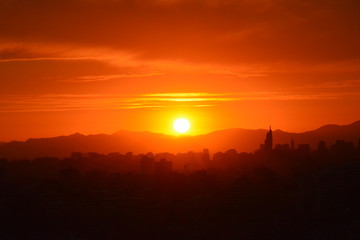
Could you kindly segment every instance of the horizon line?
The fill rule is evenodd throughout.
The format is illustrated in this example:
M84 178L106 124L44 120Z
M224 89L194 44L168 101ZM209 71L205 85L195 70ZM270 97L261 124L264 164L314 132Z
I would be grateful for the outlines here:
M163 135L177 138L186 137L191 137L202 136L221 131L232 130L240 129L243 130L254 130L252 131L261 130L268 131L268 129L264 128L251 129L247 128L236 127L234 128L227 128L219 129L199 134L170 134L162 132L149 131L149 130L136 131L121 129L112 133L96 133L84 134L78 131L70 134L66 134L53 136L35 137L30 137L25 139L5 140L0 140L0 143L5 144L3 143L18 142L25 142L32 139L44 139L62 137L68 137L74 135L79 134L83 136L106 135L114 135L119 132L138 133L149 133ZM360 120L356 120L348 124L337 124L331 123L319 126L317 128L305 131L297 132L289 132L278 128L273 130L273 132L280 131L288 133L299 134L314 131L326 126L333 125L341 127L351 125L360 122Z

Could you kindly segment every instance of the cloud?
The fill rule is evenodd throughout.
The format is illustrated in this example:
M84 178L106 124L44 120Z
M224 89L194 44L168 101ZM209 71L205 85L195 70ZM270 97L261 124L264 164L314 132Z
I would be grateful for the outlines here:
M108 0L104 1L90 0L55 0L51 1L39 0L28 1L22 0L3 0L0 4L0 21L4 23L0 27L1 37L0 41L6 43L67 45L94 48L104 47L133 54L137 59L149 61L164 60L181 60L189 62L225 64L287 62L315 63L359 60L360 22L358 15L360 4L358 0L338 0L326 1L294 0L290 1L276 0L236 0L155 0L151 1L129 0Z
M67 79L61 80L59 81L66 82L84 83L91 82L99 82L112 80L116 79L129 78L140 78L158 76L163 75L166 73L152 72L154 73L132 74L125 74L105 75L98 75L82 76L77 78L71 79Z
M127 110L145 108L168 108L185 107L189 108L208 107L213 107L226 102L249 101L296 101L300 100L304 101L317 100L333 100L342 98L350 94L360 94L360 92L356 93L345 92L341 93L329 93L307 94L272 92L255 92L233 93L165 93L144 94L132 95L88 94L51 94L35 96L20 96L12 95L4 96L0 101L0 112L46 112L69 111L104 110Z
M185 93L156 93L144 94L141 96L148 97L163 97L167 98L168 97L179 98L198 97L207 97L211 96L213 97L224 96L227 94L221 93L213 93L195 92L189 92Z
M145 64L136 64L133 62L114 62L113 58L104 59L94 56L85 57L84 53L78 57L72 56L67 56L53 53L53 56L43 56L39 57L33 56L26 56L26 51L18 51L16 56L11 55L6 58L0 59L0 94L27 94L30 92L34 94L45 94L51 92L63 93L64 92L87 92L86 88L79 85L94 84L104 82L110 82L117 79L125 80L132 79L139 81L148 78L159 77L166 74L164 71L160 71L155 67L151 67ZM75 86L77 82L79 86Z
M10 58L2 59L1 58L0 63L13 62L34 62L38 61L42 62L47 61L71 61L86 60L90 60L87 58L71 58L53 57L34 57L30 58Z
M350 82L346 79L357 79L360 72L360 19L358 15L360 2L355 0L312 1L308 0L150 0L32 0L1 0L0 5L0 40L0 99L10 101L2 110L50 110L44 102L53 103L53 109L73 109L151 107L187 104L194 106L210 106L235 101L336 99L347 95L346 91L340 90L334 93L329 90L357 86L356 80ZM47 93L70 93L79 94L77 98L61 97L62 101L69 104L62 105L55 99L43 97ZM28 103L12 102L5 95L23 94ZM95 97L86 102L81 93L105 93L107 97ZM310 89L325 89L318 93L306 93ZM301 89L290 86L278 87L292 82ZM334 71L337 75L336 82L331 78ZM113 92L125 94L113 97ZM353 78L342 77L345 72ZM318 80L312 80L319 76L314 73L322 73ZM115 79L124 79L113 85ZM148 95L134 94L148 92ZM221 92L235 91L230 94ZM27 97L30 91L33 97ZM133 94L130 98L126 93ZM303 78L302 73L308 74Z
M354 80L350 80L336 81L327 82L316 84L308 84L298 88L303 89L333 89L352 88L360 88L360 80L358 79Z
M259 73L253 72L240 72L222 71L214 71L211 73L222 75L241 78L247 78L262 77L266 77L269 75L264 73L258 72Z

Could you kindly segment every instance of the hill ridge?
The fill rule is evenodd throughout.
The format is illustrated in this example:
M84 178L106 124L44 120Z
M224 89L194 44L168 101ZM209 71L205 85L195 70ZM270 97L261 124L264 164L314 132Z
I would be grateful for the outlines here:
M198 151L207 148L213 153L219 151L226 151L229 149L235 149L240 152L254 152L265 139L266 129L253 129L233 128L220 130L201 135L177 137L160 133L146 132L118 131L112 134L96 134L84 135L80 133L76 133L66 136L60 136L49 138L31 138L25 141L14 141L6 143L0 145L0 158L19 159L25 158L30 159L43 156L58 157L67 157L73 152L94 152L103 153L118 152L122 153L131 152L137 153L158 152L171 152L175 153L179 152ZM274 145L288 143L293 139L296 144L307 143L314 149L320 140L324 140L328 146L329 145L340 139L353 142L358 145L360 137L360 120L347 125L339 125L329 124L308 132L298 133L293 133L285 132L279 129L273 130L274 141Z

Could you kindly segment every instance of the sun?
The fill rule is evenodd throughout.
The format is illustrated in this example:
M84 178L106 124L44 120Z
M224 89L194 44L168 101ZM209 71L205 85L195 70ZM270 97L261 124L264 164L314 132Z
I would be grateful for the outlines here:
M184 133L188 131L189 131L191 125L189 121L186 119L182 118L180 119L176 119L178 120L174 121L173 126L174 130L179 133Z

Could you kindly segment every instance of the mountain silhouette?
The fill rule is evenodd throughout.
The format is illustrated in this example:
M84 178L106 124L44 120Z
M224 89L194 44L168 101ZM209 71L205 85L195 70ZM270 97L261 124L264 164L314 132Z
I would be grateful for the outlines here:
M62 136L50 138L30 139L24 142L16 141L5 143L0 145L0 158L17 159L32 159L38 157L67 157L73 152L95 152L107 154L107 153L116 152L124 153L129 152L137 153L158 152L171 152L175 153L193 151L201 151L205 148L209 149L211 153L235 149L239 152L251 152L259 148L259 146L264 140L267 129L252 130L237 128L215 131L208 134L193 136L174 136L157 133L145 132L141 132L119 131L111 135L106 134L84 135L77 133L67 136ZM329 147L332 144L337 140L341 140L352 141L357 147L360 137L360 121L347 125L326 125L311 131L300 133L291 133L278 130L273 131L274 140L274 144L290 144L291 139L295 140L295 144L309 144L314 150L320 140L324 140Z

